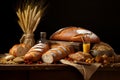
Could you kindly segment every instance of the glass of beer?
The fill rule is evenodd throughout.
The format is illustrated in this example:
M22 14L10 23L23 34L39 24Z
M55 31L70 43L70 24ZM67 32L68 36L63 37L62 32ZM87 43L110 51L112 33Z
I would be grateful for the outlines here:
M89 53L90 51L90 42L84 42L83 45L83 52L85 53Z

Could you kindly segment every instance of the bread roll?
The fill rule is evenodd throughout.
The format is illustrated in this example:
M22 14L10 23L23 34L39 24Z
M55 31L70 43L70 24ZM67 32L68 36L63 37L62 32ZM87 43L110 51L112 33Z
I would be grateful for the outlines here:
M39 43L35 45L26 53L28 54L25 54L24 59L26 61L32 61L30 62L34 61L37 61L41 58L42 54L46 52L48 49L49 51L49 45L46 43Z
M100 40L98 36L96 34L91 31L80 27L75 27L71 26L69 27L63 28L57 31L50 36L50 40L56 40L69 41L83 42L83 38L85 42L96 43L100 42Z
M25 44L21 43L22 44L15 44L11 49L10 47L9 54L10 54L16 57L19 56L24 56L27 52L29 49Z
M101 56L105 54L109 57L113 56L117 55L116 54L113 48L108 44L104 42L102 42L94 44L91 50L91 54L95 57L96 56Z
M52 48L42 55L42 58L43 62L48 63L52 63L58 61L63 58L64 58L71 53L75 52L74 51L72 47L71 46L67 46L62 45L58 46L55 48L56 47Z

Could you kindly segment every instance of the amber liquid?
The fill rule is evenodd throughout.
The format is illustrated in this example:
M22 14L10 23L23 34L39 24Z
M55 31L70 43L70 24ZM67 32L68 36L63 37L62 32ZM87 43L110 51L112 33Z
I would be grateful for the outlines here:
M90 43L89 42L85 42L84 44L83 42L83 52L85 53L89 53L90 49Z

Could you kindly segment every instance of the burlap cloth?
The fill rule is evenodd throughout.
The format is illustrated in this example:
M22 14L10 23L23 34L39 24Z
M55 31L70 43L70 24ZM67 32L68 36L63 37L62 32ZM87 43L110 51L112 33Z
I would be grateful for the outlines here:
M84 79L85 80L90 80L91 77L96 71L100 66L102 64L98 63L93 63L89 65L86 65L76 64L67 60L61 59L60 61L61 63L69 65L75 67L77 69L78 69L79 72L83 75Z

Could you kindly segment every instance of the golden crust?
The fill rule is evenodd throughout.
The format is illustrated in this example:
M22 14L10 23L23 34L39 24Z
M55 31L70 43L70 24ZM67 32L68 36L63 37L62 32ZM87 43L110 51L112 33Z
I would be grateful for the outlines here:
M96 34L89 30L79 27L69 26L71 27L68 27L60 29L54 33L50 36L50 40L58 40L69 41L82 42L83 42L83 39L81 38L84 38L84 41L88 42L88 41L92 43L96 43L100 42L100 39Z

